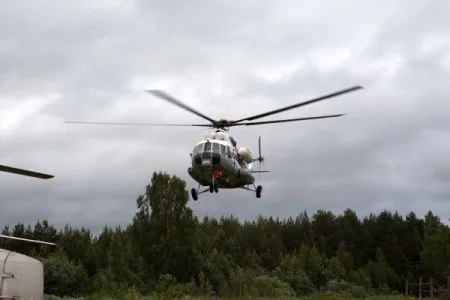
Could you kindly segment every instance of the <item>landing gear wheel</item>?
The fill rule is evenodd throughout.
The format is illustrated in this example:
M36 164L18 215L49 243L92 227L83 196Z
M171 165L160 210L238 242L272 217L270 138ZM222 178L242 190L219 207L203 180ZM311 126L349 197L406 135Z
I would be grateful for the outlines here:
M260 184L256 189L256 198L260 198L261 197L262 187Z
M218 184L216 184L215 183L214 188L215 193L218 193Z
M198 199L197 190L193 188L191 190L191 195L194 201L197 201Z
M211 183L209 187L210 194L211 193L215 192L214 191L214 185Z

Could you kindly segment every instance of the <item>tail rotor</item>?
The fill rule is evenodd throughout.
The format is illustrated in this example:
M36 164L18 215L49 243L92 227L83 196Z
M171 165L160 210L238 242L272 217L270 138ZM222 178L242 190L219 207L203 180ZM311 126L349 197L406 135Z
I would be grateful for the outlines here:
M259 157L257 159L259 163L260 171L261 169L261 165L264 161L264 157L262 156L261 145L261 136L259 136L258 141L258 145Z
M270 172L270 171L265 170L261 170L261 165L265 165L264 164L265 159L263 155L262 157L261 144L261 136L259 136L258 141L258 157L252 160L255 162L257 161L259 165L259 170L257 171L252 171L252 173L261 173ZM260 174L259 174L258 178L260 179Z

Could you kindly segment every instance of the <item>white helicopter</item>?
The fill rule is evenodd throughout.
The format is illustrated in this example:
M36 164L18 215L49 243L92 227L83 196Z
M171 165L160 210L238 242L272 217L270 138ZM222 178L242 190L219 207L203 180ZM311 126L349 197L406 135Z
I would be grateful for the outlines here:
M210 122L210 124L166 124L144 123L119 123L101 122L67 121L65 123L111 125L136 125L159 126L190 126L216 128L215 132L211 132L202 140L195 145L191 154L191 166L186 170L189 174L198 184L197 189L191 188L191 195L194 201L198 200L198 195L208 191L211 193L218 193L219 189L231 189L240 188L255 192L257 198L261 198L262 186L260 185L256 186L253 173L270 172L266 170L253 170L254 161L261 163L265 158L261 155L261 137L259 137L259 156L255 159L246 147L237 147L236 141L225 131L229 131L229 127L238 126L248 126L268 124L328 118L344 116L343 114L327 115L311 117L253 122L243 122L250 121L285 111L344 94L364 88L358 85L322 96L285 107L267 112L237 120L229 120L223 119L215 120L186 105L174 97L163 91L159 90L147 90L146 92L169 102L194 114ZM207 188L200 190L201 186L207 186Z
M0 171L3 172L11 173L19 175L26 176L43 179L50 179L54 177L54 175L47 174L18 168L13 167L4 165L0 165Z

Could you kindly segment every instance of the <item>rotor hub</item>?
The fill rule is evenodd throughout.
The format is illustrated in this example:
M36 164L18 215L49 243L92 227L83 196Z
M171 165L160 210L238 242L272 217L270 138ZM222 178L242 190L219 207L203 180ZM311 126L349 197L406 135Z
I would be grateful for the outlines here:
M227 129L232 125L232 121L231 120L223 119L219 119L216 123L215 121L214 127L225 130L229 130Z

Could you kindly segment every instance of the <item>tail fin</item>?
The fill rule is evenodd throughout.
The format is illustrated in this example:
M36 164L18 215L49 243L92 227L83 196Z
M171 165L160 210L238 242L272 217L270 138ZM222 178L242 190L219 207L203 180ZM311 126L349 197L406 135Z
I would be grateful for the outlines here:
M258 141L258 152L259 156L257 158L253 159L253 162L257 162L256 161L259 163L260 169L261 169L261 162L262 164L264 160L264 156L262 156L261 147L261 136L259 136ZM271 172L266 170L260 170L256 171L257 170L252 170L251 173L260 173Z

